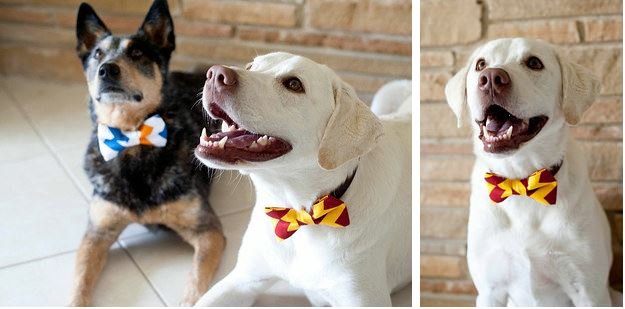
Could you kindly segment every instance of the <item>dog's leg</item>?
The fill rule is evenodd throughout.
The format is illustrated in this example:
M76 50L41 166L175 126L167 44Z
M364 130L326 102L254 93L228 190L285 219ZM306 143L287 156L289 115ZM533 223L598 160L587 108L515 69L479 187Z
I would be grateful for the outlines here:
M109 248L129 222L120 207L102 200L98 200L91 203L89 213L89 222L88 227L77 252L73 287L70 306L88 306L91 301L93 289L106 262Z
M332 277L326 276L328 280L321 284L326 287L315 291L328 302L330 306L351 307L362 307L366 306L387 307L392 307L390 292L386 280L386 271L385 267L371 267L374 265L385 265L381 262L379 263L370 263L362 265L339 265L336 269L344 269L347 273L336 274ZM338 281L337 278L349 278Z
M209 284L212 280L216 270L219 265L225 244L225 239L222 232L218 230L211 230L200 232L189 230L182 230L178 229L177 232L190 244L194 247L193 267L190 271L182 302L179 306L192 306L207 289Z
M607 283L607 269L600 270L599 268L591 263L592 259L585 261L574 259L568 255L553 255L551 265L557 272L557 281L576 307L607 307L611 306L611 302L608 284Z
M237 263L232 271L225 277L217 283L205 294L200 299L194 306L229 306L248 307L252 305L259 294L265 290L277 281L271 270L267 268L268 262L263 259L262 253L258 252L247 243L245 237L243 243L239 251Z
M508 296L504 288L492 288L487 290L479 290L479 292L476 301L476 307L503 307L507 306L507 302Z

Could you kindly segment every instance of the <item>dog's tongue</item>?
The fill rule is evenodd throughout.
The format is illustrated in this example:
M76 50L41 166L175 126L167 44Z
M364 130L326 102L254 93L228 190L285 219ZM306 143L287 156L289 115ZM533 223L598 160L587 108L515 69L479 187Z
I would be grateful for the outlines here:
M496 115L488 115L488 117L486 117L486 130L493 132L499 132L503 127L503 126L507 124L508 120L508 119L497 117L494 116Z

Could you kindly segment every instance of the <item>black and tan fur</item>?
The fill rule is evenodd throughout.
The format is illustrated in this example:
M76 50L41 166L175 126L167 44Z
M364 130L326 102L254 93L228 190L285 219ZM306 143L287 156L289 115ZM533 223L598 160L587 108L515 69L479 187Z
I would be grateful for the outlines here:
M168 63L175 44L172 20L165 0L155 0L137 33L129 36L113 36L89 5L81 3L77 19L78 54L82 62L90 93L89 108L93 125L91 139L86 152L84 167L94 188L92 201L90 206L88 227L78 251L71 305L82 306L89 305L94 287L106 261L109 248L128 224L133 223L163 225L176 232L195 249L193 264L181 304L190 306L206 291L220 260L225 243L220 222L208 202L209 187L212 171L194 161L193 152L202 129L202 123L206 123L196 97L206 78L202 75L168 72ZM162 148L140 145L125 149L114 159L105 162L99 151L96 132L99 123L126 130L136 130L146 117L155 113L161 115L166 123L168 131L167 145ZM218 123L211 123L208 132L218 130Z

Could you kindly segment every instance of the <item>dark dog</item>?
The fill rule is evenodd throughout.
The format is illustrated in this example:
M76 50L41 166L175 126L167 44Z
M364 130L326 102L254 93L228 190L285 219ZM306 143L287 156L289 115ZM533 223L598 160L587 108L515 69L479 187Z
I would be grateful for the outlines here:
M71 304L84 306L89 304L94 286L105 263L109 248L129 223L164 225L176 232L195 249L192 268L182 303L190 306L206 291L220 260L225 242L220 222L208 202L208 190L212 171L194 161L193 152L205 122L200 104L194 104L205 80L205 76L180 73L168 73L168 63L175 44L172 20L165 0L155 0L138 32L130 36L113 36L89 5L81 3L77 19L78 54L82 62L90 93L89 108L93 125L92 136L86 154L84 167L94 187L93 199L90 206L88 228L78 250L73 294ZM218 123L211 123L208 132L219 131Z

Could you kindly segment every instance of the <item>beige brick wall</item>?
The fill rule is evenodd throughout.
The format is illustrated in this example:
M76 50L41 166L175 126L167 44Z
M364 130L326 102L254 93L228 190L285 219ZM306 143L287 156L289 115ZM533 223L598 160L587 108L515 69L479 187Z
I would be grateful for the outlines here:
M397 78L411 78L411 13L412 3L408 0L169 0L176 33L177 47L172 60L172 69L189 70L215 64L243 65L259 54L280 50L301 54L328 65L338 71L341 76L355 87L363 100L369 101L373 93L383 84ZM80 2L85 1L91 4L99 15L114 33L131 33L137 30L152 0L0 0L0 73L33 76L43 78L82 81L84 77L75 51L75 26L77 9Z
M556 44L576 61L592 69L601 79L601 96L585 115L581 124L572 129L574 136L583 142L589 156L589 170L595 191L607 213L612 226L615 257L611 280L614 286L622 289L622 119L622 0L480 0L425 0L420 2L421 120L421 229L421 306L457 306L474 304L475 289L468 274L466 262L466 228L468 215L469 177L474 158L471 149L468 130L455 128L456 121L445 101L443 88L446 82L467 60L469 53L477 46L493 38L517 36L541 38Z

